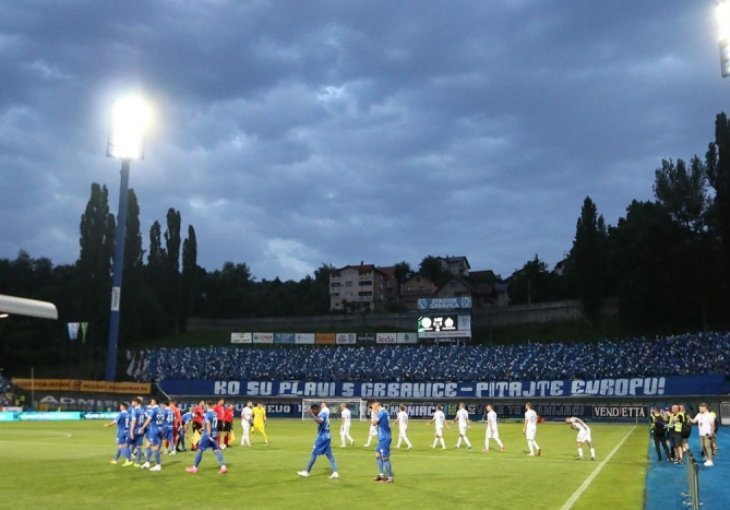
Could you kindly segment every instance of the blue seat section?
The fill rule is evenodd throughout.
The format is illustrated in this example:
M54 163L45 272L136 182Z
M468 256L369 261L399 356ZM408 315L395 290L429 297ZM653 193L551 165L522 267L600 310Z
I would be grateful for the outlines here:
M492 380L552 380L693 375L711 373L730 375L730 332L714 332L650 338L632 338L586 343L565 342L467 346L434 345L350 346L288 346L192 347L151 349L128 353L128 375L140 381L158 381L166 379L242 380L375 381L413 382L438 380L463 381Z

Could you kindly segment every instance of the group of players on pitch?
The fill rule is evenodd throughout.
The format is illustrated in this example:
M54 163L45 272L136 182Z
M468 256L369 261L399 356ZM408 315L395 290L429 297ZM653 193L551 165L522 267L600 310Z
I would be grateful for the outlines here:
M117 464L122 456L125 460L123 466L134 466L153 471L161 471L161 448L165 444L169 454L174 455L181 444L184 451L184 438L188 423L193 422L193 428L199 436L195 444L197 450L193 465L185 469L192 474L196 473L205 451L212 450L218 462L220 475L228 472L222 453L232 436L230 413L225 412L233 406L224 406L223 401L202 403L182 416L174 401L159 404L153 398L147 406L142 406L142 398L132 399L131 407L121 403L119 415L105 426L117 426L117 451L112 463ZM375 454L378 466L377 482L393 483L393 473L390 459L392 438L389 412L377 401L370 405L371 419L368 440L365 447L369 447L373 438L378 439ZM307 467L297 474L302 477L308 477L318 456L326 456L332 469L331 480L339 478L331 443L330 411L326 402L310 406L310 415L317 424L317 434ZM269 441L265 430L266 414L264 405L248 402L241 412L242 433L241 446L251 446L250 436L253 431L261 433L267 446ZM526 437L530 456L539 456L543 453L536 440L538 416L528 402L525 407L523 430ZM592 461L596 459L590 429L579 417L568 417L565 422L578 432L577 441L578 459L583 459L583 443L588 445ZM491 404L486 406L486 434L483 452L489 452L490 441L494 440L502 453L506 449L499 436L496 412ZM461 402L453 422L458 424L458 437L456 448L460 448L463 440L468 450L473 447L466 433L471 424L465 404ZM445 450L444 428L449 426L442 408L439 404L427 425L435 425L435 436L432 449L440 445ZM343 402L340 406L340 430L341 448L355 443L350 434L351 412ZM399 430L397 449L404 443L411 449L412 444L407 435L409 420L405 405L400 404L396 418ZM143 451L146 456L142 464Z
M222 453L233 437L232 423L234 414L232 405L225 405L222 399L214 405L212 401L200 403L185 414L181 413L174 401L158 403L153 397L145 407L141 397L136 397L129 405L125 403L120 404L119 413L116 418L104 426L117 426L117 449L112 464L118 464L122 456L124 458L123 467L133 466L152 471L161 471L161 450L164 445L169 455L174 455L179 451L185 451L185 435L192 424L191 450L197 450L193 465L185 469L190 473L196 473L204 452L209 449L213 451L220 466L219 473L224 474L228 472ZM265 445L269 445L265 429L266 419L266 411L263 405L259 403L254 407L252 402L247 402L241 413L243 428L241 446L251 446L250 435L257 432L263 436ZM142 454L146 456L143 464Z

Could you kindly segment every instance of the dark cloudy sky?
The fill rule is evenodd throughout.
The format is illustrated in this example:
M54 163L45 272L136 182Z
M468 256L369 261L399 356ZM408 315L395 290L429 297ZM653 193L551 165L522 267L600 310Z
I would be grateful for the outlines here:
M198 235L200 264L212 271L228 260L247 263L257 278L300 278L324 262L338 266L363 261L386 265L405 260L416 266L425 255L467 255L474 270L490 268L506 276L536 254L553 266L570 248L582 200L589 194L612 225L632 199L650 199L654 171L664 157L685 158L704 153L713 135L714 114L730 106L730 81L721 80L713 0L637 0L248 1L218 0L100 1L0 0L0 258L14 258L20 249L66 264L78 258L78 225L93 181L108 185L112 212L118 204L119 162L104 157L110 103L120 92L142 89L156 105L157 124L148 141L146 160L132 164L131 184L140 200L145 246L150 225L171 207L181 210L184 230L192 223Z

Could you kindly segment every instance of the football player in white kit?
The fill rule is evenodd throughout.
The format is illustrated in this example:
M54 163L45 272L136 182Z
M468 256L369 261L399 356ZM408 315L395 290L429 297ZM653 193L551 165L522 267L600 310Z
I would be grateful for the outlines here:
M396 447L398 449L400 448L402 441L407 445L409 450L412 448L412 444L407 436L407 432L409 417L406 411L406 406L403 404L399 404L399 411L397 414L397 421L399 430L399 434L398 441Z
M251 447L250 431L253 417L252 410L252 402L248 401L241 411L241 417L242 433L240 445L242 446L246 445Z
M591 460L595 460L596 456L595 449L592 444L591 431L589 426L579 418L575 417L566 417L566 423L573 429L578 431L576 443L577 445L578 454L576 460L583 460L583 443L586 442L590 450Z
M497 420L497 415L492 405L488 404L486 407L487 415L487 420L484 452L489 452L490 439L495 440L501 452L504 452L504 446L499 436Z
M437 444L441 443L442 449L446 449L446 448L443 436L444 425L449 426L446 422L446 418L443 412L441 405L437 405L436 410L433 415L432 419L426 425L435 424L435 438L433 443L432 448L436 448Z
M354 445L354 439L350 436L351 420L351 411L347 407L345 403L341 403L339 407L340 407L340 414L341 418L340 433L341 443L340 447L346 447L346 441L349 441L350 445Z
M525 406L526 409L523 427L523 432L526 436L529 450L530 451L529 456L540 456L542 452L538 444L535 439L537 431L537 424L538 418L536 413L532 408L532 404L528 402Z
M378 430L377 425L376 425L371 422L370 425L368 433L368 438L366 443L363 448L367 448L371 446L371 442L373 438L378 438ZM372 413L372 406L368 406L371 410L371 415Z
M459 437L458 438L456 448L460 448L462 440L466 443L467 449L471 449L472 446L466 434L467 433L467 429L471 427L468 410L467 411L464 403L460 403L455 417L453 421L458 424Z

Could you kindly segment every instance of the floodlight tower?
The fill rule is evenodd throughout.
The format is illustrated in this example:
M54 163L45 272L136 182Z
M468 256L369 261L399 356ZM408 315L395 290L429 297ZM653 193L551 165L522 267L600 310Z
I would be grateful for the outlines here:
M718 24L718 34L721 63L721 73L723 78L730 76L730 0L718 0L716 4L716 13Z
M144 143L145 133L150 121L150 109L145 100L138 96L122 97L113 104L112 120L107 143L107 157L121 159L121 180L115 244L111 298L106 379L113 382L116 378L117 357L124 259L124 249L126 234L127 204L129 176L131 160L139 160L144 158Z

